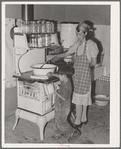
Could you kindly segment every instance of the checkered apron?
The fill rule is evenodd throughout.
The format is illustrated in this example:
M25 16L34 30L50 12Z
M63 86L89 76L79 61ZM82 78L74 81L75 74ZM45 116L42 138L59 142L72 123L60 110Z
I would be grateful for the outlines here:
M85 42L85 47L82 55L78 55L77 52L77 50L76 50L74 58L75 62L74 63L75 74L73 78L74 87L74 91L76 94L80 94L83 95L87 93L89 91L91 83L91 70L90 68L88 59L86 53L86 44Z

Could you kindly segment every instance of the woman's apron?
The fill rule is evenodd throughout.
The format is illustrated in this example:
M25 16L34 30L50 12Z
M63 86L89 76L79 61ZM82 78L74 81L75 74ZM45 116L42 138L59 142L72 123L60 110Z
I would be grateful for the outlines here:
M86 53L86 47L87 43L85 41L85 47L82 55L78 55L77 52L77 48L76 50L74 58L74 62L75 60L74 65L75 73L73 78L74 88L74 93L83 95L87 93L89 91L91 83L91 70L90 68L88 59Z

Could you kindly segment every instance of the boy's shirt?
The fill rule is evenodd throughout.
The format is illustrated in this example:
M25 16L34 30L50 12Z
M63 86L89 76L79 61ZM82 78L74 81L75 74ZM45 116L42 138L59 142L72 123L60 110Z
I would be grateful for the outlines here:
M65 84L65 82L61 82L60 87L59 91L58 89L57 92L57 93L61 95L65 100L65 101L60 98L61 97L56 96L56 98L55 102L56 106L61 106L61 108L65 108L69 107L70 109L71 99L72 89L72 85L69 79L68 80Z

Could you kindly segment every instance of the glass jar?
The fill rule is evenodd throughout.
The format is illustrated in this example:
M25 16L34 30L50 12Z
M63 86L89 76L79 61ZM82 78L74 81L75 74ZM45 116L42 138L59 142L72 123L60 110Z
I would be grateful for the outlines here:
M37 35L38 37L37 36L38 41L38 47L43 47L43 34L39 34Z
M43 41L43 46L45 46L46 47L51 45L51 34L43 34L44 38L43 36L44 40Z
M30 26L29 21L22 21L22 33L26 33L24 34L29 33L30 33Z
M46 21L46 31L47 33L51 33L51 22L50 21Z
M41 33L42 31L41 24L41 20L38 20L37 23L37 33Z
M51 33L54 33L55 28L54 24L55 23L51 21Z
M37 33L37 22L35 21L30 21L31 34L32 33Z
M38 38L36 34L31 34L31 35L30 39L31 38L30 42L31 40L30 46L34 48L34 47L38 47L38 41L37 40Z
M46 24L45 20L42 20L41 25L42 33L46 33Z

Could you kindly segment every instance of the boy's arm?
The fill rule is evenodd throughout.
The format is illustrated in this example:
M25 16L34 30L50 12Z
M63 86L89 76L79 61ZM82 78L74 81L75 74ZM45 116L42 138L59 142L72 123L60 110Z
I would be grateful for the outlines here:
M59 78L59 75L51 72L50 72L46 75L49 77L54 76Z

